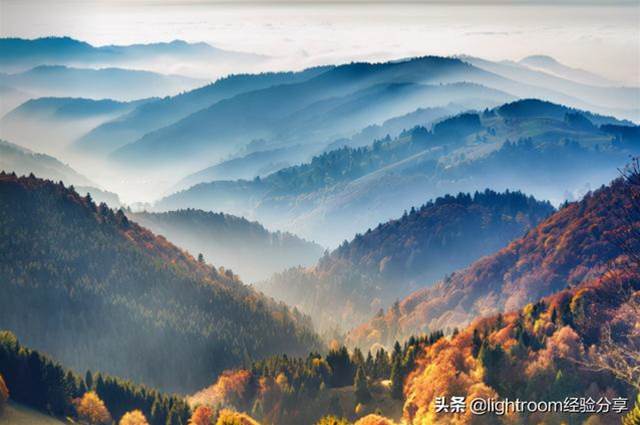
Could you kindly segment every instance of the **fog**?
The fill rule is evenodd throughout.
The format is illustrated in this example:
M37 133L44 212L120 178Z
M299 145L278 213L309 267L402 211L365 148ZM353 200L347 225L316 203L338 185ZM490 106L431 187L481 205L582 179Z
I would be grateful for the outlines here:
M178 73L201 78L211 78L231 72L261 69L300 69L311 65L346 62L356 60L386 60L409 56L430 54L441 55L467 54L494 60L517 60L532 54L547 54L572 67L584 68L625 84L636 85L640 66L640 50L637 45L640 5L636 2L606 2L606 7L589 2L520 2L516 5L492 2L418 3L370 3L364 2L324 3L306 2L288 3L254 2L230 3L157 1L153 2L57 1L52 12L51 3L41 0L14 1L0 0L0 35L32 38L53 35L66 35L98 45L144 43L181 39L194 42L204 41L224 49L268 55L272 60L253 65L245 64L231 70L223 64L135 64L136 67L151 67L166 73Z

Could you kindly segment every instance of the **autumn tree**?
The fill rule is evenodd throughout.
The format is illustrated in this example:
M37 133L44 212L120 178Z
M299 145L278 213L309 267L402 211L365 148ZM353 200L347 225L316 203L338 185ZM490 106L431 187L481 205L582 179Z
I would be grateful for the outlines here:
M196 408L193 413L188 423L190 425L214 425L215 414L214 410L207 406L201 405Z
M130 412L125 413L119 422L119 425L149 425L143 413L139 410L135 410Z
M111 416L102 400L97 395L95 392L91 391L84 394L84 395L79 402L77 409L78 417L83 421L91 425L107 424L111 422Z
M9 392L2 375L0 373L0 411L2 411L9 398Z
M247 415L242 413L235 412L227 409L221 410L217 420L216 425L260 425L260 424Z
M320 419L316 424L317 425L351 425L351 423L346 419L342 417L339 417L331 415L329 416L325 416Z
M623 425L640 425L640 393L639 391L634 408L627 414L623 420Z

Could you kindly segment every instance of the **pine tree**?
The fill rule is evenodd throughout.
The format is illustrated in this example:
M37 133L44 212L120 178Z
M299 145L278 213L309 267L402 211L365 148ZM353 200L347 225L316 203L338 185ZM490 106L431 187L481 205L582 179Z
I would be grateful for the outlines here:
M371 395L368 384L366 375L362 366L358 366L355 378L355 393L357 402L365 404L371 400Z
M395 356L392 367L391 372L391 395L393 398L401 400L403 397L403 374L401 361L400 356Z

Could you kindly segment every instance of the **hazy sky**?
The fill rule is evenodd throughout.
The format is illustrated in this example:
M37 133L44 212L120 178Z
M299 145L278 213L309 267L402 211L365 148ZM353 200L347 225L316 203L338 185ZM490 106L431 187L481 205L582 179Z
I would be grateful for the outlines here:
M265 0L256 2L156 1L72 1L0 0L0 35L5 36L36 37L50 35L67 35L99 45L136 43L182 39L189 41L205 41L222 48L267 54L277 58L270 66L280 69L356 60L381 60L428 54L446 55L467 54L493 59L519 59L530 54L548 54L569 65L584 68L628 84L640 85L640 1L604 2L560 1L497 1L412 2L306 2L273 3Z

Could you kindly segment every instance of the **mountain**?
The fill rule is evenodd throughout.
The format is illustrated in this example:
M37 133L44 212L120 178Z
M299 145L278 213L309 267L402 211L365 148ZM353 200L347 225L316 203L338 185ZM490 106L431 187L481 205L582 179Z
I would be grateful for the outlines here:
M53 153L58 153L67 147L71 142L97 125L126 113L139 106L157 100L153 98L129 102L122 102L109 99L63 98L48 97L29 100L7 113L0 121L0 136L8 140L19 141L21 145Z
M313 264L322 254L323 249L317 244L303 240L289 233L270 232L257 222L251 222L243 218L221 213L206 212L199 210L182 210L163 213L131 212L126 214L130 219L158 234L187 250L193 255L203 254L205 259L211 259L232 270L248 283L265 279L273 273L292 266Z
M113 208L118 208L121 204L120 200L117 194L97 188L95 183L76 171L72 168L53 157L45 154L37 153L6 141L0 139L0 170L10 174L12 172L18 175L25 175L34 174L55 181L61 181L68 185L75 185L75 189L80 193L89 193L96 203L104 202Z
M494 81L496 86L510 87L517 85L458 60L438 57L425 57L405 61L381 63L354 63L335 67L309 80L295 84L280 85L242 94L219 102L186 117L172 125L147 134L113 153L111 157L116 163L139 167L158 168L177 158L200 165L200 157L209 158L209 164L226 155L234 153L256 138L295 144L329 141L350 132L354 133L375 120L382 121L414 110L418 107L439 106L454 101L461 104L466 100L484 100L484 106L491 106L514 98L499 87L482 87Z
M541 202L517 192L498 193L488 190L473 195L463 194L439 198L407 213L398 219L389 221L358 235L321 259L314 268L294 268L278 274L258 287L265 292L311 315L318 327L325 330L345 324L360 323L373 315L380 309L418 288L427 286L444 275L469 264L478 258L491 253L523 234L554 210L548 202Z
M62 181L68 185L90 186L94 184L87 178L77 172L69 166L63 163L51 156L34 152L30 150L0 139L0 170L7 172L14 172L19 175L27 175L31 173L36 174L44 178L56 181Z
M40 65L29 70L18 73L8 74L0 74L0 84L31 93L38 97L81 97L99 99L107 98L125 101L137 99L175 94L181 91L195 88L203 84L201 80L175 75L166 75L147 71L131 70L113 67L96 69L70 67L59 65Z
M33 96L29 94L11 87L0 85L0 117L4 116L8 112L21 104Z
M429 127L436 122L472 109L482 109L482 105L460 105L453 103L447 105L430 108L418 108L414 111L387 120L379 124L370 125L364 128L359 132L348 138L342 138L335 141L328 145L324 150L328 152L344 146L353 147L367 146L373 141L388 138L396 138L403 132L411 129L417 126Z
M556 103L560 103L571 107L589 110L597 113L616 116L621 119L627 119L640 123L640 87L627 87L611 84L584 82L585 75L578 70L571 70L556 62L551 58L546 59L526 58L520 62L513 62L509 61L495 62L463 55L461 59L479 68L527 86L541 88L534 96ZM545 64L545 66L532 67L532 63ZM510 93L516 94L521 93L517 90ZM523 97L531 97L531 95L526 95L519 94ZM557 65L551 65L553 61Z
M249 153L224 161L183 178L174 188L174 190L183 190L200 183L221 180L252 179L256 177L264 177L281 169L310 160L314 154L320 154L322 150L328 152L345 146L354 147L364 146L370 144L372 140L383 139L390 136L395 137L405 130L410 129L418 125L428 126L439 120L468 109L461 105L450 103L444 107L424 108L419 108L414 111L387 120L380 124L369 125L348 139L341 138L333 142L323 149L313 145L297 145L264 150L269 145L263 141L257 141L250 144L243 150Z
M241 283L231 272L214 268L193 258L170 243L127 219L122 210L116 211L95 203L60 184L36 178L2 174L0 178L0 279L4 296L0 297L0 328L14 332L25 344L48 353L75 370L98 370L171 391L188 391L204 386L211 378L224 369L236 366L251 359L282 352L301 353L319 348L319 342L308 326L308 319L267 298Z
M68 37L45 37L33 39L13 38L0 38L0 68L5 72L20 72L32 67L44 64L51 64L87 67L112 66L116 65L141 69L148 69L159 62L167 66L172 66L176 63L185 62L216 62L229 65L234 64L251 63L263 59L257 55L228 51L216 48L205 43L190 43L180 40L175 40L168 42L126 45L109 45L97 47L85 42Z
M215 82L199 88L143 105L126 115L98 126L79 139L75 146L78 151L95 154L105 154L138 139L147 133L172 124L193 113L224 99L229 98L241 93L262 89L275 85L290 84L306 80L318 75L331 67L317 67L298 72L289 72L233 75L216 80Z
M552 57L544 55L532 55L521 59L518 63L534 69L541 70L572 81L587 85L610 87L620 85L616 83L591 72L580 69L567 66L559 62Z
M361 346L381 341L385 342L434 329L442 329L463 326L475 318L519 309L546 296L600 277L624 253L618 241L625 241L628 226L638 226L640 215L633 207L634 201L629 182L618 179L607 186L589 193L580 201L568 204L523 236L492 255L476 261L467 268L455 272L432 287L418 290L402 300L397 307L357 328L349 336L349 343ZM629 239L628 243L637 243L635 239Z
M451 193L480 190L491 187L497 190L520 189L540 199L548 199L556 204L580 196L582 192L611 180L615 175L616 168L624 165L629 157L640 150L640 139L630 123L534 99L513 102L479 113L465 113L436 122L429 128L418 126L402 133L395 139L377 141L366 147L336 149L314 157L310 162L283 169L262 179L202 183L164 198L153 206L158 210L171 210L191 207L206 210L220 209L233 214L247 216L271 227L284 229L327 246L334 246L358 232L400 215L404 211L429 199Z
M293 147L280 148L268 150L258 150L239 157L227 160L187 176L179 181L173 189L174 191L184 190L203 182L209 182L217 180L248 180L258 177L264 177L283 168L287 168L297 163L301 163L308 159L315 150L312 146L291 146Z

